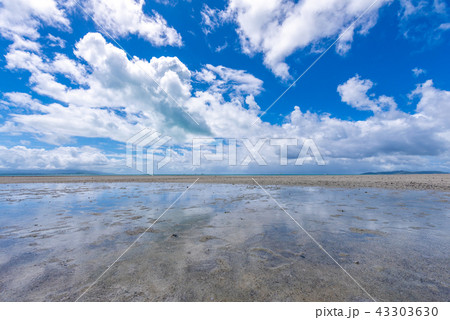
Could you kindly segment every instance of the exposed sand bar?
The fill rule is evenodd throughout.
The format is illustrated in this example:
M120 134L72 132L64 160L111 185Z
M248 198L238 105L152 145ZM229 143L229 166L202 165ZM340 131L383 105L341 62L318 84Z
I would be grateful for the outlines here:
M305 186L313 186L343 188L377 188L398 189L431 190L450 191L450 174L410 174L406 175L300 175L296 176L292 175L254 176L231 176L219 175L215 176L203 175L159 175L155 176L145 175L109 175L87 176L4 176L0 177L0 184L33 183L106 183L135 182L150 183L154 182L185 183L193 182L197 177L199 179L198 183L227 184L254 184L253 177L260 185L282 185Z

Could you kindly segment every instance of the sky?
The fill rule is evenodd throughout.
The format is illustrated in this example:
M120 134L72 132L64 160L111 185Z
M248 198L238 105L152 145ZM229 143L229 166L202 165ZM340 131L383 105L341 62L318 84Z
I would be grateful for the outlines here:
M126 141L143 130L153 130L168 138L164 145L154 149L155 165L169 154L171 159L155 173L214 174L355 174L371 171L450 171L450 4L444 0L229 0L225 1L151 0L65 0L0 0L0 171L10 172L21 170L85 170L109 173L141 173L126 163ZM193 141L200 142L201 166L194 165ZM279 162L283 154L279 138L297 142L286 147L287 163ZM230 166L232 140L237 142L237 160ZM218 156L219 145L224 145L224 156ZM314 155L315 150L321 154L322 164ZM298 164L299 154L306 159Z

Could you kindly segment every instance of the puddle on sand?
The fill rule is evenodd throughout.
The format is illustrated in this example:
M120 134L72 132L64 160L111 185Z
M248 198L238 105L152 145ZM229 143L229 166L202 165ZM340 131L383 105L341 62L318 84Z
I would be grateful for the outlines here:
M0 301L73 301L151 224L156 223L80 300L92 301L367 301L369 297L260 189L256 186L195 184L159 221L155 221L189 185L185 184L100 183L96 184L24 184L0 186ZM448 301L450 297L449 219L450 215L449 193L427 191L398 191L375 189L335 189L287 186L266 188L306 230L378 301Z

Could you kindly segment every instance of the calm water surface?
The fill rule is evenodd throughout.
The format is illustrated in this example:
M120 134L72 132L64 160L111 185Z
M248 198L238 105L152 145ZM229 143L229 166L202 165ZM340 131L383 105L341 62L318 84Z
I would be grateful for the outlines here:
M311 239L266 193L257 186L246 185L194 184L81 299L85 301L371 301L370 297L323 251ZM95 184L21 184L0 186L0 301L74 301L130 246L187 188L188 184L99 183ZM379 301L448 301L450 297L450 201L450 193L427 191L402 191L375 189L337 189L313 187L272 187L266 189L287 211L344 269L348 271L369 294Z

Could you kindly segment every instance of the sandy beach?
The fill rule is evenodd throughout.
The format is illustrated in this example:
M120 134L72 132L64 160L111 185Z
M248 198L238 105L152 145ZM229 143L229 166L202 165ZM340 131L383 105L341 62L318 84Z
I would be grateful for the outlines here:
M407 174L403 175L291 175L233 176L228 176L218 175L214 176L198 175L163 175L159 176L141 175L104 175L94 176L4 176L0 177L0 184L33 183L154 183L158 182L171 183L189 183L199 178L198 183L225 184L255 184L254 179L261 185L309 186L344 188L378 188L397 189L450 191L450 174Z

